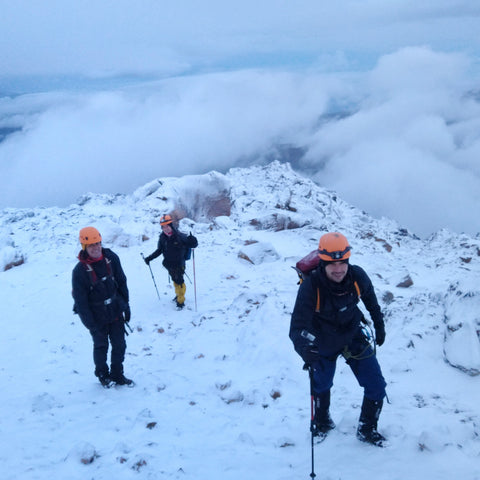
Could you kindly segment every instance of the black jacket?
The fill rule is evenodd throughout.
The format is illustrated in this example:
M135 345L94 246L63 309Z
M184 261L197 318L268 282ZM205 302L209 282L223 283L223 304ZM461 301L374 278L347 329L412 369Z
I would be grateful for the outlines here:
M109 249L102 249L103 255L99 261L92 261L85 251L81 251L78 256L79 260L72 273L72 293L75 304L74 309L79 315L82 322L88 329L92 330L119 319L128 306L129 298L129 292L127 286L127 281L118 256Z
M296 301L292 315L289 335L297 352L303 359L304 351L313 343L318 349L320 355L328 358L340 354L345 347L351 343L355 336L361 334L361 322L364 316L358 305L359 299L354 282L358 284L360 290L361 298L375 325L383 324L383 316L378 303L371 280L361 267L354 265L349 265L346 277L338 284L327 279L324 268L320 267L312 272L303 282L299 288ZM320 309L316 313L317 303L317 287L320 300Z
M146 258L147 262L156 258L162 254L164 255L163 265L168 269L176 268L185 266L185 257L186 253L189 248L195 248L199 245L197 239L192 235L187 235L173 228L173 234L169 236L162 232L159 237L157 248L153 253Z

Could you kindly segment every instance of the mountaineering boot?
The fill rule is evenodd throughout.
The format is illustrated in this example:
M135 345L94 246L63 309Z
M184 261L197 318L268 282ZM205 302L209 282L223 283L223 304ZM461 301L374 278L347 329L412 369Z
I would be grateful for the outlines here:
M134 382L130 379L125 377L122 372L122 374L111 379L117 385L122 385L133 386Z
M360 441L372 444L376 446L383 447L386 440L384 436L377 431L377 424L383 404L383 400L375 401L364 397L363 400L357 433L357 437Z
M319 394L315 393L313 398L314 402L314 417L312 427L312 432L314 436L322 437L326 437L329 431L335 428L335 424L332 419L329 412L330 400L330 390L328 390Z
M176 303L177 310L179 310L183 309L185 305L184 303L180 303L177 298L177 296L176 296L171 300Z
M114 364L116 365L112 364L110 376L112 382L117 385L122 385L133 386L134 384L133 380L126 378L123 373L123 365Z
M104 388L109 388L113 385L113 381L110 376L108 372L100 374L99 373L98 377L101 384Z

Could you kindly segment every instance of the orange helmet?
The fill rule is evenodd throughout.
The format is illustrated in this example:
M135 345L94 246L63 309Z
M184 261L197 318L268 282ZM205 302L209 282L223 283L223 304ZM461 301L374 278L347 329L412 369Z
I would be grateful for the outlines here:
M102 241L102 239L101 235L97 229L93 227L89 226L89 227L82 228L79 233L79 237L80 243L84 246L100 242Z
M346 237L342 234L337 232L332 232L323 235L320 239L318 253L321 260L329 262L336 261L343 261L348 259L351 255L351 248Z
M164 214L160 219L160 225L162 226L170 224L173 222L172 216L168 214Z

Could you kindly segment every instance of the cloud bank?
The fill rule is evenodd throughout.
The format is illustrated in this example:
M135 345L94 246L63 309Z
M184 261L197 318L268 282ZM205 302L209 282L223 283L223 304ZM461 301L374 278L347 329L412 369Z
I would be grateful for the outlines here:
M332 5L310 0L282 5L270 0L258 4L248 0L234 6L215 0L166 5L150 0L133 3L125 1L85 2L52 0L32 3L28 9L17 2L4 2L0 19L2 72L0 76L0 208L70 204L86 192L127 193L154 178L198 173L271 160L285 145L297 149L295 158L284 157L323 186L336 190L343 198L376 216L390 216L421 236L445 227L474 234L480 231L480 222L473 213L479 208L479 121L478 62L480 47L478 32L479 8L466 1L397 2L342 0Z
M480 206L480 96L468 79L469 63L465 56L441 54L420 48L408 48L382 58L375 69L368 76L368 93L355 114L327 125L315 132L305 161L314 168L322 157L324 166L314 176L319 183L339 191L343 198L377 216L388 216L396 219L422 236L444 227L473 234L480 231L480 222L474 213Z

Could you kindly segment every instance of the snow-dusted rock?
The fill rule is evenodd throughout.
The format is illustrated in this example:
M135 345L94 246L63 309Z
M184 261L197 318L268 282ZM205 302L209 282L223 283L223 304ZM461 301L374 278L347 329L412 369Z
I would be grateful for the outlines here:
M445 314L445 341L444 348L446 360L453 366L462 370L471 375L480 375L480 291L470 291L465 293L456 290L447 296Z
M267 242L253 242L243 246L240 250L238 254L239 257L255 265L267 262L272 262L276 261L280 259L280 255L276 251L274 247L271 243Z

